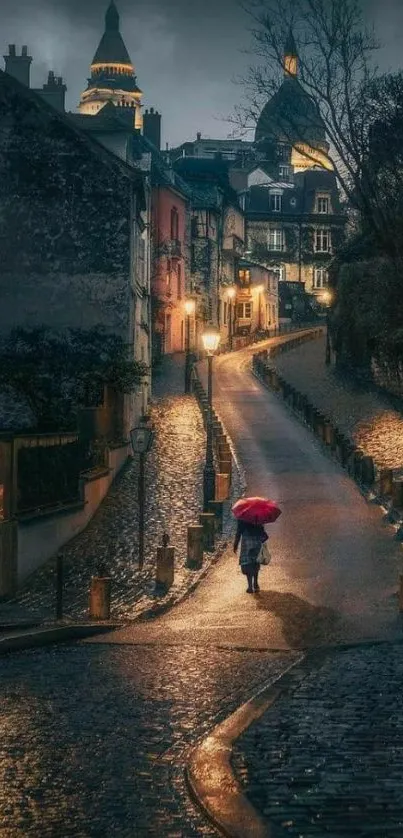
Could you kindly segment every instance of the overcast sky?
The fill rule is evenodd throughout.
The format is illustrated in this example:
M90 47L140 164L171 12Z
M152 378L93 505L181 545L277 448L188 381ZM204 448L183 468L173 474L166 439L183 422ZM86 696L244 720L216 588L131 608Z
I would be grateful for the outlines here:
M156 107L163 114L163 142L168 141L170 146L195 137L197 130L205 136L224 138L231 132L231 126L223 119L241 99L242 91L231 80L246 67L250 60L243 52L249 45L248 20L236 0L116 0L121 17L121 32L136 69L138 85L143 91L143 105ZM67 109L75 110L89 74L89 65L104 29L104 14L109 0L0 0L1 54L6 52L8 43L27 44L34 59L32 67L32 86L42 86L50 69L63 76L68 86ZM374 20L378 35L385 45L380 56L384 70L403 67L403 0L363 0L368 17Z

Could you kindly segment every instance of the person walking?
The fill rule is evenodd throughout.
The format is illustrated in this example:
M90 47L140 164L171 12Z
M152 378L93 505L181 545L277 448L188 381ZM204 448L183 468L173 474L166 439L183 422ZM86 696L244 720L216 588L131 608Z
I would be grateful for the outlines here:
M253 524L238 520L237 525L237 529L234 542L234 553L237 553L239 543L241 540L241 548L239 561L242 573L247 576L248 586L246 593L252 593L260 591L258 583L258 577L260 566L257 560L262 545L268 538L263 526L259 524Z

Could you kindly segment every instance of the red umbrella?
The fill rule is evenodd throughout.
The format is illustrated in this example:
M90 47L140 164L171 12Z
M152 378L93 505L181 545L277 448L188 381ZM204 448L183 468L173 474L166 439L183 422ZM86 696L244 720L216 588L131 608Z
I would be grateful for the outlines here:
M281 511L277 504L273 501L269 499L258 497L250 497L248 498L242 498L236 502L232 508L232 512L237 519L247 523L256 524L274 523L280 515Z

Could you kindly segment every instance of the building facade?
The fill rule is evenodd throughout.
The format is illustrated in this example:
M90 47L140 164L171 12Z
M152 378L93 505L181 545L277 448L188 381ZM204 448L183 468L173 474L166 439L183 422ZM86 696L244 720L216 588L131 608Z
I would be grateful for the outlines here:
M0 281L0 332L4 334L13 326L32 327L44 325L59 331L70 328L90 329L100 327L122 338L134 360L142 360L136 333L136 315L143 303L144 278L140 266L141 242L144 230L145 195L142 176L72 125L69 120L31 90L0 70L0 143L2 148L0 187L0 249L3 257ZM122 396L119 408L123 434L127 435L139 412L147 409L149 383L146 379L138 396Z

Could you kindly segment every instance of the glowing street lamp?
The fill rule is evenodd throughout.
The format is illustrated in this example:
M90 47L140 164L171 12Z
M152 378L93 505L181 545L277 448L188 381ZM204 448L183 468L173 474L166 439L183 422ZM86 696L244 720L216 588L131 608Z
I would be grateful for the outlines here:
M220 341L220 332L215 326L208 326L202 334L202 340L203 346L207 354L208 368L208 383L207 396L208 400L207 421L206 457L204 470L203 483L203 508L205 512L209 511L209 501L215 499L215 474L213 454L213 437L212 414L212 379L213 357L218 348Z
M191 388L191 367L190 344L190 319L195 311L195 301L191 299L186 300L184 305L186 317L185 332L185 393L189 393Z
M236 293L236 289L233 287L229 287L227 290L227 294L229 302L229 316L228 337L229 349L232 350L233 328L233 301L235 297Z

